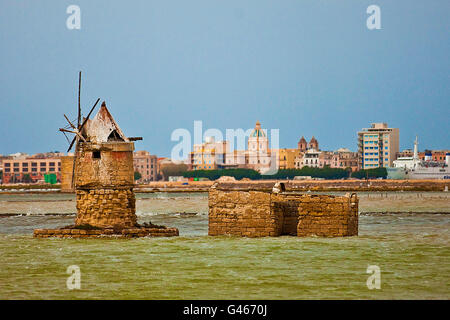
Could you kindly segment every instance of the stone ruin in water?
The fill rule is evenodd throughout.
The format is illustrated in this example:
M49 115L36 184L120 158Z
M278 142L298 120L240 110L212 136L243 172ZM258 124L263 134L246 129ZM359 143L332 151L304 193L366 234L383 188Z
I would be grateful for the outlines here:
M341 196L295 192L289 191L288 184L278 182L274 184L269 182L265 183L225 182L216 182L209 190L209 236L230 235L249 237L260 237L289 235L302 237L306 236L335 237L354 236L358 235L358 199L356 194L348 194Z
M59 229L38 229L34 231L34 237L72 237L76 238L113 236L118 237L169 236L179 236L179 231L175 228L168 228L150 224L138 225L135 212L134 177L133 159L134 143L131 141L137 138L127 138L116 123L104 103L93 120L87 119L79 129L78 133L80 140L76 145L73 167L73 183L76 194L76 203L77 213L75 225Z

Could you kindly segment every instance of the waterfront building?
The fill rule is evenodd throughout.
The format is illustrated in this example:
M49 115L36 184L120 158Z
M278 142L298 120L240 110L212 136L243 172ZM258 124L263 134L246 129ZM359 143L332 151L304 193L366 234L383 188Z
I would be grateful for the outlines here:
M358 154L357 152L353 152L346 148L341 148L334 152L333 153L332 159L329 167L334 168L340 168L342 169L351 168L352 171L357 171L358 169Z
M423 152L419 152L418 154L418 158L422 160L430 160L444 163L446 160L446 154L450 153L450 150L426 150ZM431 156L431 158L426 158L426 154L432 155Z
M399 128L389 128L386 123L372 123L370 128L365 128L358 132L358 147L359 167L363 169L371 169L381 167L391 167L399 151Z
M225 160L225 164L222 168L247 168L248 161L247 152L244 150L230 150L226 153Z
M204 143L200 144L194 144L193 149L189 156L190 170L210 170L232 168L244 168L256 170L263 173L270 169L271 161L271 151L269 148L269 143L266 132L262 129L258 120L255 127L249 135L247 143L247 150L231 150L228 141L220 141L216 142L213 137L207 137Z
M271 161L271 153L269 147L269 143L268 138L266 132L262 129L259 121L257 121L253 130L250 134L248 140L248 148L247 152L248 162L248 167L262 173L266 172L270 169Z
M60 181L61 177L61 157L44 157L35 155L33 156L17 159L7 159L3 160L3 183L26 183L45 182L45 175L54 174L56 181Z
M137 151L133 153L133 161L134 171L141 173L141 178L135 182L138 183L147 183L151 181L156 181L158 172L157 171L157 155L152 155L147 151Z
M0 172L3 172L3 161L6 160L13 159L11 158L13 157L9 156L0 155ZM1 178L0 180L1 182Z
M322 151L321 151L314 149L309 149L301 156L296 157L295 166L296 169L300 169L306 166L309 167L320 168L321 164L320 159ZM322 155L322 162L324 158Z
M194 144L193 149L190 156L191 162L192 170L213 170L221 168L226 162L226 154L230 153L229 146L227 141L220 141L216 142L214 137L207 137L204 143L198 144Z
M301 155L302 155L301 151L298 149L294 149L284 148L282 149L271 150L272 155L273 154L277 154L277 158L278 162L277 165L278 169L294 169L295 167L295 159Z
M413 150L411 149L405 149L397 153L396 158L396 159L404 157L412 157L413 155Z

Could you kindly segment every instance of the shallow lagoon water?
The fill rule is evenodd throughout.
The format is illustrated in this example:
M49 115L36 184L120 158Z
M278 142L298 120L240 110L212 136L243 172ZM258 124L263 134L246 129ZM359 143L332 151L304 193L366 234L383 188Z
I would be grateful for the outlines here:
M447 193L398 193L361 195L360 207L359 236L346 238L304 238L288 237L252 239L244 238L207 236L207 194L137 194L137 212L140 222L149 221L179 228L181 237L172 238L102 239L34 239L31 232L36 228L59 227L73 223L75 202L72 195L55 194L37 195L0 195L0 213L20 213L24 216L4 216L0 218L0 299L341 299L450 299L450 260L449 239L450 215L436 212L450 212L450 198ZM66 268L71 265L78 265L81 270L81 290L68 290ZM368 275L365 271L370 264L381 268L381 290L369 290L366 285ZM70 215L42 215L57 212Z

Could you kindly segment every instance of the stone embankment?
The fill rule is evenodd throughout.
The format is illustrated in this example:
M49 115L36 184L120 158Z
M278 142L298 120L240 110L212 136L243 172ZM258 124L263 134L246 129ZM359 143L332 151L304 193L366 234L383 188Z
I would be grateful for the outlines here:
M178 236L179 232L177 228L156 228L137 227L133 228L128 228L121 230L116 230L112 228L98 229L90 229L90 230L75 228L51 229L38 229L34 230L34 237L41 238L48 238L52 237L61 238L124 238L147 237L165 237Z
M346 180L303 180L299 181L293 180L272 180L240 181L239 180L233 183L259 187L270 189L275 182L284 182L287 186L287 190L308 191L346 191L350 192L365 191L369 192L388 191L446 191L450 190L450 180ZM186 183L178 182L157 181L146 184L134 185L134 193L174 192L208 192L209 188L213 185L215 181L190 181ZM34 185L23 185L0 185L1 194L35 193L51 193L68 192L60 189L60 185L44 185L40 186Z
M341 191L350 192L365 191L369 192L388 191L444 191L450 189L450 180L255 180L253 181L237 181L228 183L239 186L241 188L254 188L270 190L276 181L285 183L287 190L298 191ZM186 183L178 182L157 181L144 185L139 185L135 186L135 192L156 192L160 191L169 192L208 192L209 188L216 182L212 181L190 181ZM226 182L221 182L221 184L226 184Z

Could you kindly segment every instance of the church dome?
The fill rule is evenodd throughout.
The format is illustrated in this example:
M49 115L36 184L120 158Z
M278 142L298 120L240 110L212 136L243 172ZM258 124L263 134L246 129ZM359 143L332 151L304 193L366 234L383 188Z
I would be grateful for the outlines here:
M257 121L254 129L250 135L249 137L266 137L266 136L265 132L261 129L261 125L259 121Z

